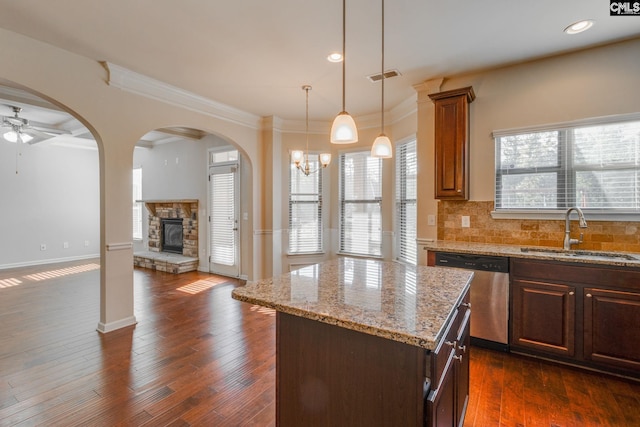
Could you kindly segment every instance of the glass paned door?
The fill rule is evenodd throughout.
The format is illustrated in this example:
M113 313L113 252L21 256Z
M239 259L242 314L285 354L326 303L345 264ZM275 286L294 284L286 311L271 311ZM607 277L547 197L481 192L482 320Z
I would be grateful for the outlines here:
M239 277L239 247L238 243L239 235L238 206L238 165L226 165L224 166L214 166L210 168L209 182L210 194L209 216L210 236L210 272L233 277Z

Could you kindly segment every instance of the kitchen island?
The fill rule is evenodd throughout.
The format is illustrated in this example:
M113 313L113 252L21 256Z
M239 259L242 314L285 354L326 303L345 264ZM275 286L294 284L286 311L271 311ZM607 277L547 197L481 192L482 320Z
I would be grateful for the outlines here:
M342 257L334 260L306 267L281 276L250 283L233 291L233 299L276 309L276 423L281 426L347 425L352 426L387 426L458 425L463 418L468 398L468 326L469 316L468 291L472 273L462 270L421 266L408 266L398 263Z

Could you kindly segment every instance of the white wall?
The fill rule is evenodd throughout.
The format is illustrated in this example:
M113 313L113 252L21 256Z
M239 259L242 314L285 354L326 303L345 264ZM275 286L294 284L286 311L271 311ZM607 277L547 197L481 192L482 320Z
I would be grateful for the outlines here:
M32 145L24 144L19 147L21 154L17 160L18 171L16 175L16 145L0 139L0 268L5 268L86 258L99 256L100 234L99 176L98 149L75 148L57 146L51 140ZM46 250L41 250L41 244L46 245ZM69 248L63 248L66 241Z

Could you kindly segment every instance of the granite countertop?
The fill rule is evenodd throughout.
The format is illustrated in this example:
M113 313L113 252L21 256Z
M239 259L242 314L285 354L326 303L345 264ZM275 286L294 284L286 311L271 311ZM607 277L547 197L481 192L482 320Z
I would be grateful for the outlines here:
M625 252L615 252L597 251L574 249L567 251L560 248L528 246L493 244L449 241L421 241L420 246L424 250L482 255L501 256L516 258L536 259L567 262L605 265L640 268L640 254Z
M444 327L461 301L462 296L469 286L473 273L468 270L421 266L411 266L398 263L355 258L340 257L333 260L310 266L276 277L248 283L244 286L235 289L232 294L234 299L274 309L281 312L342 327L431 350L435 347L444 332Z

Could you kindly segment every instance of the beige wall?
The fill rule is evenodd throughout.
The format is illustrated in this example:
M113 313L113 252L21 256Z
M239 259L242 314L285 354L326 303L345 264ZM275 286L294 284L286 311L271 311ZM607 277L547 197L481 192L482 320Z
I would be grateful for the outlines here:
M97 62L5 30L0 30L0 80L23 87L58 104L85 123L97 139L100 155L101 223L101 311L99 328L106 331L135 322L133 310L133 256L131 246L131 176L133 147L144 134L153 129L174 126L190 127L220 136L241 150L248 161L251 182L243 190L243 197L250 200L250 227L242 237L242 274L252 278L259 278L272 272L287 271L290 261L286 255L286 192L289 150L300 147L300 132L281 132L277 118L267 118L251 127L148 98L109 86L107 70ZM427 93L473 85L477 97L471 107L471 200L493 200L493 130L640 111L640 90L637 81L640 71L640 39L628 42L534 62L417 85L417 111L398 115L392 111L388 133L395 142L417 134L419 170L418 205L418 238L437 238L437 227L427 225L427 214L437 214L438 206L433 197L433 106ZM331 146L333 158L325 183L328 194L328 230L330 250L326 256L332 256L337 246L338 212L338 155L341 150L369 149L379 130L372 119L365 126L356 118L360 128L360 142L354 146ZM384 259L392 258L393 224L393 187L394 163L392 158L383 162ZM321 151L331 144L321 130L311 138L312 150Z
M221 136L243 151L253 172L249 189L253 212L251 229L242 243L244 252L253 247L253 230L260 229L263 215L261 195L265 187L262 177L262 159L259 152L261 134L258 129L240 125L140 96L109 86L107 70L99 63L0 28L0 56L12 59L0 62L0 78L2 82L24 88L56 103L82 121L94 133L100 153L101 255L101 308L99 330L107 331L134 323L133 302L133 256L131 242L131 176L133 147L144 134L153 129L174 126L183 126L198 129ZM251 278L261 273L260 259L251 256L249 262L243 264L244 274Z
M440 90L449 90L469 86L473 87L476 97L470 108L470 201L494 201L494 141L491 135L496 130L555 123L608 115L640 112L640 86L637 81L640 74L640 38L631 41L478 73L443 80ZM437 91L438 82L430 81L418 86L418 152L420 177L419 186L419 214L418 239L437 238L438 234L436 228L427 226L426 214L437 214L438 208L434 196L433 172L430 167L433 163L433 105L427 97L428 93Z

